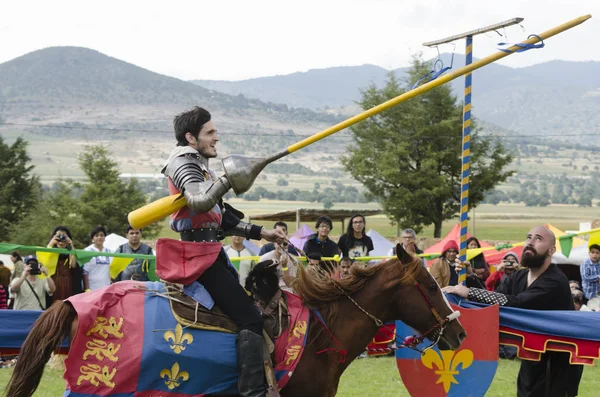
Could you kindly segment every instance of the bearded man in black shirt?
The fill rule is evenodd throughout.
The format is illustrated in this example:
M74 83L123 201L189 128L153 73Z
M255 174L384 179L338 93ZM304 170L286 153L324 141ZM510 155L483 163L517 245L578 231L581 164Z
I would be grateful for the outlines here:
M536 310L574 310L567 277L551 260L556 250L556 239L553 233L545 227L539 226L533 228L527 236L520 263L526 268L512 273L501 286L494 292L476 288L468 288L462 285L444 287L443 292L452 293L476 302ZM522 360L517 382L517 397L553 397L576 396L582 367L569 365L569 353L549 351L541 355L540 361ZM456 272L462 271L462 265L456 264Z

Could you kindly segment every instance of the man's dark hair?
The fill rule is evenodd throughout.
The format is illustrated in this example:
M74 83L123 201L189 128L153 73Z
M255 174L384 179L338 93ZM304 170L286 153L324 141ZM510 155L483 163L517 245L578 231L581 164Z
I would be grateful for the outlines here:
M281 221L279 221L275 223L273 229L274 227L274 229L278 227L278 226L285 227L286 230L288 230L288 226L285 222Z
M590 250L595 249L600 250L600 245L596 244L593 244L589 246L589 251L592 251Z
M16 251L14 251L10 254L14 257L18 259L16 260L21 260L22 262L22 258L21 255Z
M307 258L311 260L317 260L321 261L322 257L321 253L313 252L307 254Z
M58 226L57 226L53 229L52 236L57 235L55 234L59 231L63 231L70 239L72 239L72 235L69 229L65 226L60 225Z
M4 262L0 260L0 265L4 265Z
M90 233L90 239L94 239L92 238L97 234L101 232L103 233L105 237L107 236L107 232L105 227L103 226L96 226Z
M333 229L333 227L331 219L327 216L321 216L317 219L315 227L318 229L322 222L323 223L327 223L329 225L330 229Z
M353 261L353 259L347 256L343 256L340 260L340 263L344 261L348 261L352 263Z
M127 228L126 229L126 234L125 232L126 236L130 230L139 230L141 235L142 231L142 229L137 229L130 225L129 224Z
M176 116L175 117L173 122L175 135L177 142L177 146L189 146L185 136L189 132L197 139L202 128L211 118L211 114L206 110L200 107L195 107L194 109L182 113Z

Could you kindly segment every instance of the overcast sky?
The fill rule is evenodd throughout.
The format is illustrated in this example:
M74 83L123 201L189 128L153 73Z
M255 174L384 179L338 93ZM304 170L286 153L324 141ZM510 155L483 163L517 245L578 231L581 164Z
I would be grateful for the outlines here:
M407 65L412 53L422 51L427 58L436 56L436 49L423 49L423 42L442 38L516 17L524 17L523 28L516 26L506 29L507 39L492 33L474 38L474 55L480 58L495 52L498 41L519 42L531 33L539 33L582 15L591 14L595 17L581 25L548 40L546 48L513 55L499 62L515 68L556 59L579 61L600 59L597 41L600 37L600 0L465 0L301 0L236 0L154 1L150 0L52 1L4 0L0 10L1 63L33 51L52 46L80 46L94 49L111 56L160 73L184 79L213 79L236 80L336 66L374 64L390 69ZM456 51L464 54L464 39L457 42ZM452 52L452 45L440 46L440 52Z

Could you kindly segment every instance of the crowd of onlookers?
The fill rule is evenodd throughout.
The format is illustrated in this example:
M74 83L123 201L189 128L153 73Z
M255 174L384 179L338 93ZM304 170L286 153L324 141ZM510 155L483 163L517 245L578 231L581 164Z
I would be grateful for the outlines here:
M141 259L135 258L113 279L110 275L110 265L113 258L106 256L95 256L85 263L79 263L75 255L62 253L55 255L51 263L41 263L35 255L23 257L16 251L11 254L13 265L13 272L0 261L0 309L31 310L44 310L56 300L64 300L75 294L104 287L115 281L132 279L143 281L148 280L148 268ZM122 253L152 255L154 250L146 244L141 242L142 230L128 227L126 231L127 243L120 245L114 252ZM74 248L70 230L64 226L56 226L46 247L71 250ZM107 230L99 225L90 232L90 238L91 244L84 250L102 253L110 253L114 251L104 246ZM48 270L50 266L53 270L51 275Z
M22 257L18 252L13 252L11 258L14 268L13 272L0 261L0 309L9 308L20 310L44 310L55 300L62 300L81 292L98 289L117 281L130 279L144 281L149 279L147 261L135 258L115 279L110 276L111 256L95 256L85 263L78 263L76 255L62 254L57 255L56 264L52 264L53 274L48 276L47 264L39 263L35 256ZM290 291L300 263L299 257L305 257L307 266L326 272L336 270L341 278L346 277L357 258L368 257L374 248L373 241L366 233L366 218L358 213L350 218L347 229L336 242L329 237L333 227L332 219L320 215L315 224L316 233L308 237L302 247L295 247L288 239L282 243L267 243L260 248L258 261L250 258L254 256L244 245L244 238L233 236L224 250L238 270L242 286L255 263L266 260L275 260L279 262L280 288ZM515 252L507 252L499 263L489 266L482 252L464 263L467 269L466 286L494 291L514 272L521 269L519 257ZM578 310L600 309L600 303L587 307L588 300L595 299L600 289L600 245L589 246L589 257L580 267L581 283L572 280L573 302ZM422 260L441 287L456 285L458 281L458 274L455 269L458 262L459 246L454 240L448 240L439 257L429 262ZM127 243L120 245L114 252L120 253L153 255L152 248L141 241L142 230L128 227L126 231ZM48 247L54 248L73 249L72 235L66 226L56 226L52 232ZM90 244L85 250L101 253L113 252L103 244L108 233L104 227L99 226L90 231ZM413 229L404 229L398 242L407 252L417 255L424 253L417 245L417 235ZM467 241L467 249L482 248L478 238L470 237ZM286 222L276 222L274 228L279 229L287 236L288 230ZM322 259L338 257L338 262ZM387 255L395 256L395 247Z

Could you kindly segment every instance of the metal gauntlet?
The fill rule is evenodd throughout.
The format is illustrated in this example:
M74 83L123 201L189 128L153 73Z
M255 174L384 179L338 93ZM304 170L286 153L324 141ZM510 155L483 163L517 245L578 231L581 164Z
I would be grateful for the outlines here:
M231 186L229 182L225 176L222 176L213 182L189 183L184 186L184 196L187 202L187 206L192 210L203 213L208 212L212 209L227 192Z

